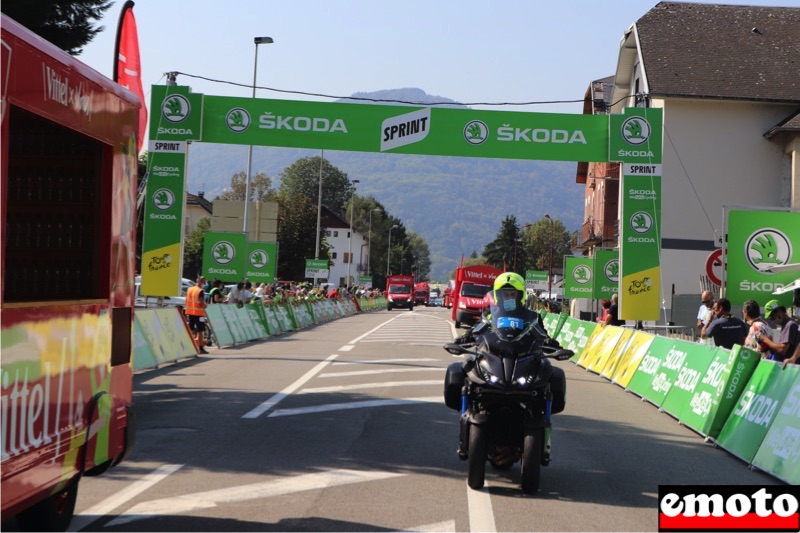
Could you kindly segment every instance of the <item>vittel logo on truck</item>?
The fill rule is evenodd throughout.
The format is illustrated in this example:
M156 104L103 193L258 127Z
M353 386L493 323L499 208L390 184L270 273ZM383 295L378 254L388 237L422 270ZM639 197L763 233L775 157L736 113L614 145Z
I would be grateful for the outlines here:
M798 513L800 493L800 487L792 486L770 486L766 487L745 485L735 486L686 485L676 486L659 486L659 531L798 531L800 527L800 517Z

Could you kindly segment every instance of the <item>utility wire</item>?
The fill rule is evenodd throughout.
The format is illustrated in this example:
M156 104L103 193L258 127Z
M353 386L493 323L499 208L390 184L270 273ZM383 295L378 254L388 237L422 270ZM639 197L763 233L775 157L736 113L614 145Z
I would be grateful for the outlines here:
M343 96L337 96L318 93L280 89L262 86L256 86L257 89L265 90L285 94L294 94L336 99L376 102L384 102L408 104L429 106L444 105L467 106L483 105L498 106L517 106L536 105L578 103L590 101L586 99L568 100L540 101L518 102L423 102L406 101L395 99L378 99L365 97ZM200 79L211 82L252 89L253 85L210 78L203 76L190 74L176 71L164 74L168 76L175 76L180 75Z

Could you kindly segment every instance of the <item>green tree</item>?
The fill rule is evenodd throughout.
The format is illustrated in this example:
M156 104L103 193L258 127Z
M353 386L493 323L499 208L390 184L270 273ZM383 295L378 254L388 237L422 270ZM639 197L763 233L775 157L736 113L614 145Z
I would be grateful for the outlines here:
M282 171L280 177L279 195L283 196L294 195L301 195L316 202L319 194L320 165L322 168L322 203L338 214L344 214L354 192L354 188L346 174L319 156L314 156L300 159Z
M209 218L205 217L200 219L195 229L191 231L185 239L184 245L183 264L183 277L194 280L202 273L202 263L204 248L204 241L205 233L211 229L211 222Z
M408 238L414 266L415 278L417 282L429 280L431 261L429 248L427 243L423 237L413 232L408 232Z
M317 211L316 204L312 203L310 199L299 194L292 194L279 197L278 234L279 255L278 262L278 277L283 280L293 280L298 281L305 279L305 259L313 258L316 242L315 234ZM320 243L320 258L329 258L329 249L323 236Z
M0 11L51 43L75 57L83 53L83 47L93 40L96 35L106 28L98 26L94 22L100 21L106 12L112 5L112 1L102 0L3 0L0 6Z
M495 240L487 244L484 249L483 254L488 264L502 270L520 272L524 275L525 266L527 263L527 255L521 242L518 242L521 236L519 227L515 216L509 215L502 221L500 229Z
M524 265L525 269L540 270L548 271L550 266L551 249L553 271L560 271L563 266L563 256L572 254L571 245L571 236L562 221L555 219L543 218L527 228L523 234L522 243L528 262Z
M256 201L260 202L269 201L277 201L277 193L272 187L272 179L264 173L260 172L253 176L250 187L251 201ZM230 187L215 199L234 201L243 201L246 195L247 177L246 172L238 172L231 177L230 183Z

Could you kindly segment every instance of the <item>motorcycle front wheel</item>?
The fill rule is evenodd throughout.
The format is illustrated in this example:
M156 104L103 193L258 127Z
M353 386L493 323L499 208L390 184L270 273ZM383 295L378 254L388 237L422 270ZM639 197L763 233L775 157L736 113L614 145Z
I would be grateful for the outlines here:
M521 484L523 493L534 494L539 490L544 437L543 433L544 429L536 429L525 435L524 440L523 454L521 462Z
M469 487L476 490L480 490L484 485L487 454L487 443L488 435L485 427L478 425L471 425L469 429L469 444L468 467L468 483Z

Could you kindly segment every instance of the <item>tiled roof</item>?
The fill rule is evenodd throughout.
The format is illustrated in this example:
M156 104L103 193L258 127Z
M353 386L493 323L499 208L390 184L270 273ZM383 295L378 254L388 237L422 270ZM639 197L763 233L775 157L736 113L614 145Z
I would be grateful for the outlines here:
M635 23L651 96L673 96L756 101L800 102L800 8L741 6L668 2L660 2Z
M205 198L203 192L196 195L187 192L186 197L186 205L197 205L201 207L206 210L209 214L213 214L213 204Z

